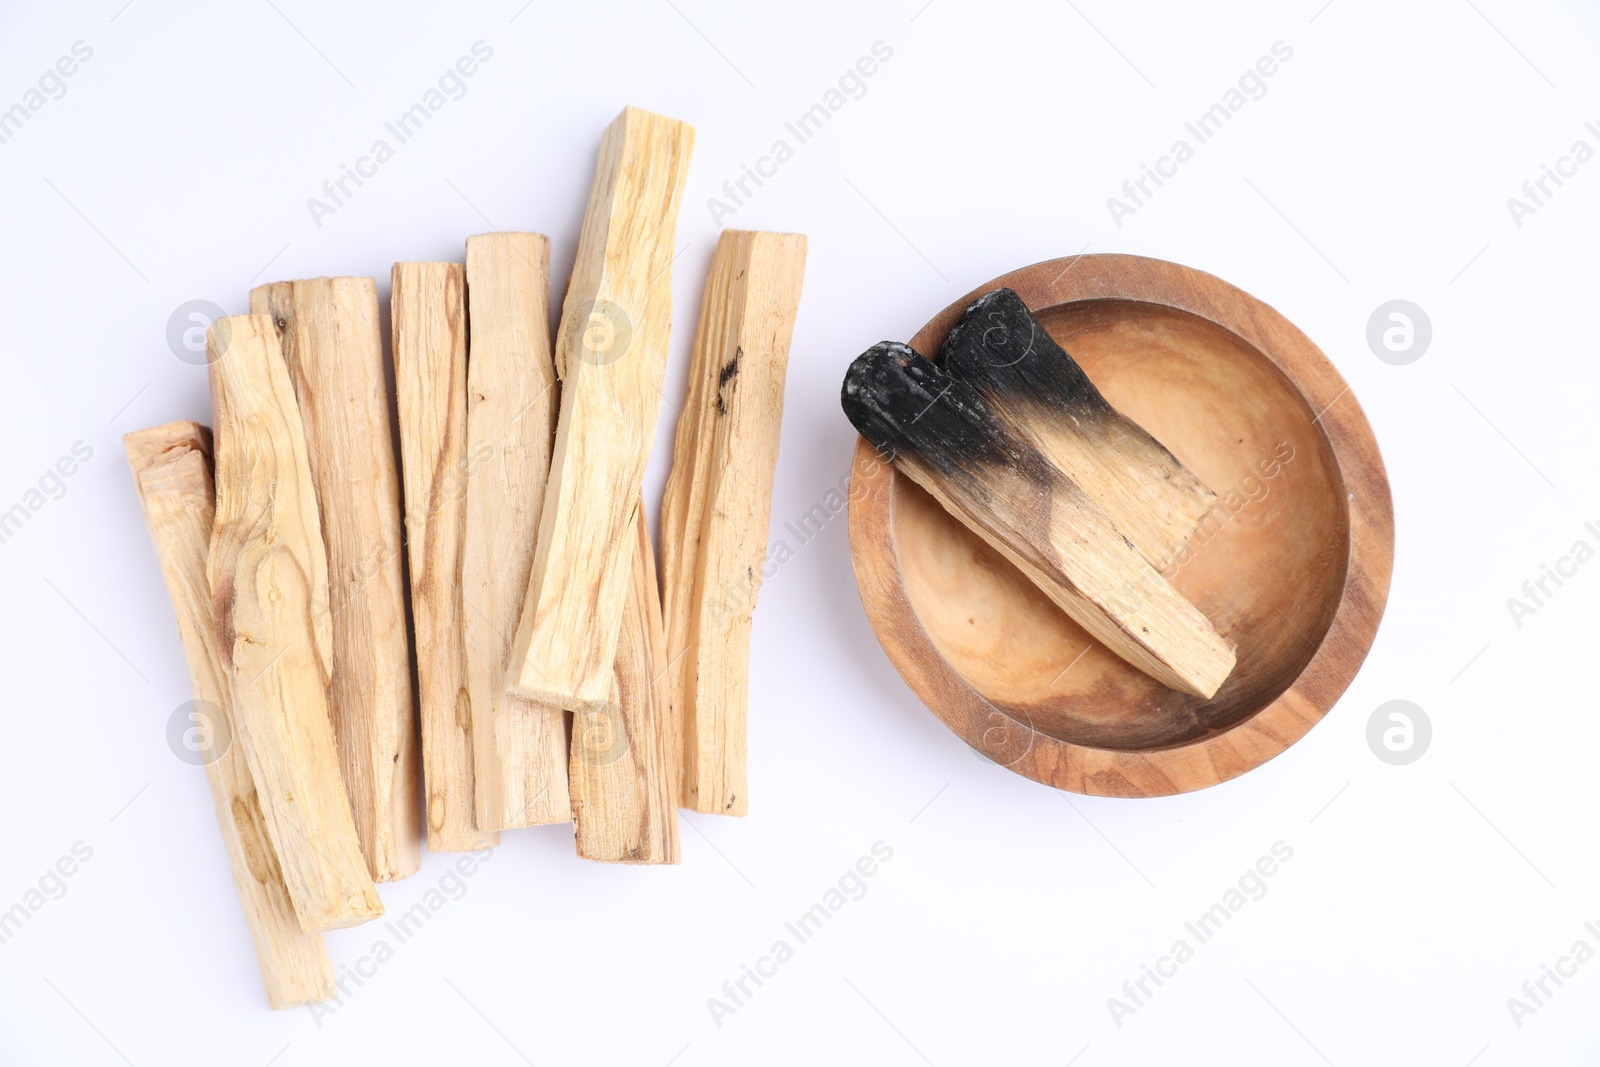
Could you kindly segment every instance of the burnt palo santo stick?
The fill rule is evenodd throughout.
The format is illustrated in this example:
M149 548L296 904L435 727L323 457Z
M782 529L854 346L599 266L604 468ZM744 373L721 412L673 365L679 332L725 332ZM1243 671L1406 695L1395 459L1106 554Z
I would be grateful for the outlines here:
M1051 600L1115 654L1170 688L1209 698L1229 675L1236 661L1232 649L1200 611L1175 591L1094 503L1035 448L1012 433L969 384L954 379L904 344L885 342L864 353L849 367L841 394L844 410L859 432L956 517L1024 572Z
M195 422L177 422L130 433L123 438L147 525L171 599L189 672L196 714L208 714L209 747L202 754L234 880L252 936L269 1002L274 1009L324 1000L335 995L335 974L321 933L302 931L287 890L276 850L263 831L261 803L234 720L227 676L221 661L205 571L214 514L210 431Z
M1217 496L1146 430L1111 406L1072 357L1055 342L1013 290L1002 288L981 296L965 310L940 347L939 363L951 377L970 383L990 409L1039 450L1109 516L1114 526L1131 540L1156 570L1164 571L1215 502Z

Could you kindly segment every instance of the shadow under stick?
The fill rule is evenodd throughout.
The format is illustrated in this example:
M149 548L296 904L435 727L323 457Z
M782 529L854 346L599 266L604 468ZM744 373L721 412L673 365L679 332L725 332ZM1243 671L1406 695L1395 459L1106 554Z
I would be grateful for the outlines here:
M561 709L508 692L505 684L517 625L528 584L550 462L558 392L549 339L549 241L533 233L494 233L470 237L466 244L469 334L467 433L468 438L467 519L461 590L474 761L477 825L485 830L569 822L566 717Z
M691 363L688 395L677 425L673 461L662 504L661 537L673 732L681 765L681 804L702 812L744 816L748 810L747 747L749 648L752 618L764 565L790 343L801 293L807 245L804 235L728 230L721 235L707 280Z
M426 803L428 851L472 851L498 844L498 833L478 830L475 822L472 723L468 699L461 582L467 487L467 361L466 280L462 265L454 263L396 263L392 270L392 344L399 423Z
M968 307L948 335L940 350L939 364L951 377L970 383L993 412L1030 443L1104 511L1158 572L1164 570L1189 539L1217 498L1155 438L1108 403L1073 358L1054 341L1013 290L1002 288L981 296Z
M671 278L676 226L694 135L688 124L628 107L604 132L556 344L556 369L563 382L559 421L533 562L506 684L527 699L576 711L603 709L611 697L612 671L633 562L634 523L642 482L659 415L671 322Z
M124 443L149 531L175 613L188 667L196 717L208 717L201 725L208 741L202 755L237 891L242 902L271 1007L282 1008L329 999L335 994L334 973L321 933L301 931L275 849L264 833L260 802L241 739L237 735L226 674L221 661L206 576L206 563L214 516L210 431L195 422L177 422L127 434Z
M299 406L328 556L333 654L330 700L343 772L362 849L374 880L387 881L412 875L420 865L420 782L403 577L399 477L392 440L375 283L372 278L322 278L260 285L249 294L252 314L272 316L281 334L282 352Z
M575 712L571 752L570 791L578 855L589 860L644 864L671 864L680 862L677 787L667 743L668 687L665 652L666 646L653 550L641 501L635 539L635 559L614 668L613 699L604 710Z
M906 345L884 342L857 359L848 370L841 395L845 412L857 429L902 471L1017 567L1057 605L1112 652L1170 688L1204 697L1213 695L1234 667L1234 651L1204 615L1161 577L1099 507L1031 445L1014 435L969 385L952 378Z
M377 917L384 912L361 850L340 768L327 697L333 649L328 614L328 575L325 550L300 417L272 318L236 315L215 321L208 332L208 357L216 436L216 514L206 566L220 657L229 681L236 720L259 796L265 823L302 929L309 931L353 926Z

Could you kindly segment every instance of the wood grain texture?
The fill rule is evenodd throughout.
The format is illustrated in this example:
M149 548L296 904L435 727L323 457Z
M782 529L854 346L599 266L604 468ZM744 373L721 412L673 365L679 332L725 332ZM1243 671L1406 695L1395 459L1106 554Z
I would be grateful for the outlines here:
M271 841L302 930L313 931L356 925L381 915L383 909L362 854L339 764L327 698L332 659L326 557L301 420L273 321L265 316L235 316L217 320L208 331L209 374L216 431L216 510L206 569L221 662L228 677L234 712Z
M474 809L474 760L461 583L467 507L466 492L474 467L467 451L467 346L466 279L462 265L454 263L395 263L391 278L392 347L398 408L426 805L428 851L471 851L499 844L498 833L477 830Z
M1191 538L1217 498L1154 437L1109 404L1071 356L1056 343L1011 290L1002 288L983 295L963 312L940 347L939 365L953 378L970 384L997 415L1046 457L1104 513L1156 571L1165 571Z
M123 439L147 525L171 599L189 671L196 716L207 716L208 749L201 753L235 883L250 931L270 1004L277 1009L324 1000L335 994L333 969L321 934L301 931L276 853L266 834L261 805L234 721L227 678L220 657L205 570L214 517L210 430L194 422L176 422L127 434Z
M1393 564L1393 512L1383 464L1370 427L1343 379L1312 342L1271 306L1210 275L1172 263L1126 255L1097 255L1040 263L994 280L936 315L911 343L932 352L975 296L1004 286L1015 290L1057 341L1079 361L1109 402L1150 431L1219 496L1217 505L1176 561L1175 585L1237 645L1239 666L1215 697L1207 701L1164 689L1102 650L1032 585L862 441L857 445L851 483L850 534L856 577L869 620L892 662L919 698L972 747L1018 773L1055 787L1102 796L1159 796L1203 788L1244 773L1284 751L1322 718L1357 674L1383 613Z
M747 763L748 664L751 623L764 563L789 349L803 281L807 241L803 235L726 230L721 234L706 285L689 374L688 395L677 425L673 460L662 504L663 593L671 683L671 738L680 766L680 804L698 811L742 815L748 812Z
M283 355L299 404L328 555L333 656L331 703L342 766L362 847L372 876L381 882L414 874L420 863L420 784L403 575L399 480L392 439L375 282L369 278L320 278L263 285L250 291L251 313L272 317L281 333Z
M605 130L556 343L556 366L563 382L560 417L534 557L508 678L511 688L528 699L573 710L602 710L610 697L613 664L628 590L640 489L659 414L671 322L671 273L677 217L693 141L693 129L677 121L629 107Z
M860 433L955 517L1026 576L1046 596L1108 650L1167 687L1206 698L1214 696L1236 664L1232 648L1206 617L1166 581L1087 493L1000 419L969 383L953 378L907 345L885 341L852 362L842 388L843 408Z
M568 795L566 717L561 710L508 693L505 685L512 645L531 566L549 468L558 391L549 345L549 241L532 233L493 233L468 238L466 253L470 333L467 430L468 452L475 464L467 483L467 511L462 588L470 709L473 734L477 825L485 830L567 822L571 817Z
M613 699L604 710L574 712L570 781L577 854L589 860L643 864L674 864L680 861L676 767L668 749L668 692L666 646L654 553L641 506L635 537L636 555L615 665Z

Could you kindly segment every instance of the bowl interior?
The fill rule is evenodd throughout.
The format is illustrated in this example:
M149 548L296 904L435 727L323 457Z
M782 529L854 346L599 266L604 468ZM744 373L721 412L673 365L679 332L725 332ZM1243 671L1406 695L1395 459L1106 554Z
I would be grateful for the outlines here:
M1231 728L1270 703L1297 678L1325 636L1338 606L1349 559L1349 509L1337 462L1314 412L1289 380L1252 344L1208 319L1161 304L1122 299L1088 299L1033 310L1046 329L1082 366L1110 403L1147 429L1218 495L1217 505L1165 576L1237 646L1237 667L1222 688L1208 700L1168 690L1099 646L1018 572L908 479L897 476L892 501L894 543L907 597L936 649L975 692L1016 719L1064 742L1106 749L1147 750L1188 744Z

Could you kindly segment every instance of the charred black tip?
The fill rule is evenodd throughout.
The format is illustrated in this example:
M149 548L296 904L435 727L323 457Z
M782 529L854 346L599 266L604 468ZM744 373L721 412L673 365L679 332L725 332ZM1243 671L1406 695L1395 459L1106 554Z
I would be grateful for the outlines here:
M1015 291L1008 288L1000 288L978 297L962 313L941 346L940 361L948 370L957 371L967 364L1009 366L1037 351L1042 341L1054 344Z
M971 382L982 394L999 404L1031 402L1057 407L1072 407L1086 413L1098 412L1107 405L1079 365L1051 336L1014 290L1003 288L984 294L968 306L948 334L940 350L940 363L951 375Z
M897 342L881 342L856 359L846 373L841 395L842 408L856 429L890 459L907 453L925 466L949 475L982 463L1019 463L1025 447L1019 444L971 386L952 377L908 346Z
M904 368L917 362L927 362L918 352L899 342L885 341L874 345L852 362L846 373L841 390L841 405L852 425L887 458L892 459L896 453L892 424L886 413L886 397L897 396L903 391L900 381L905 375Z

